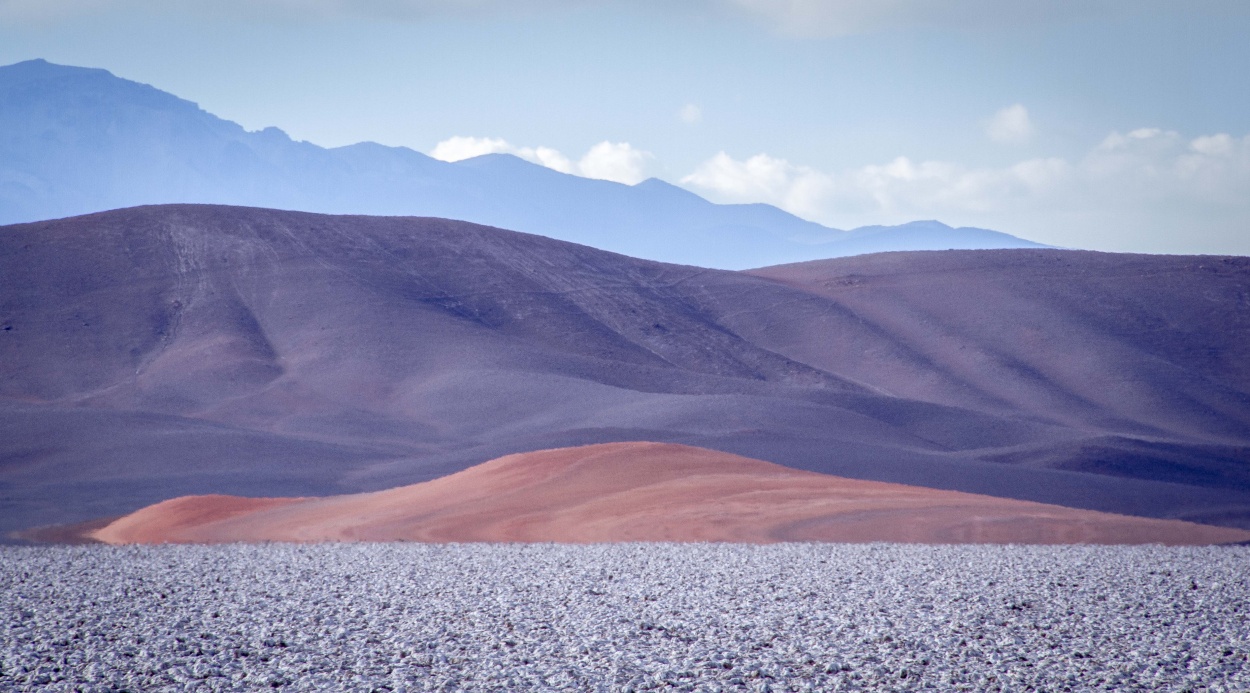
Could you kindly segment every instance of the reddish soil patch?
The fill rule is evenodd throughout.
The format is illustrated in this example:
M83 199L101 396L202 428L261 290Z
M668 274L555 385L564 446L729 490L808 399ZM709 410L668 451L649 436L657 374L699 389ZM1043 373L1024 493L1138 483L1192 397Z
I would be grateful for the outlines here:
M509 455L430 482L370 493L307 499L249 499L227 496L189 496L158 503L121 518L90 535L107 543L276 541L589 542L650 541L720 541L762 543L781 541L975 543L1209 544L1250 540L1250 531L1174 521L1125 516L973 494L843 478L788 468L757 460L694 447L655 443L614 443Z
M84 536L106 543L162 543L171 541L170 537L185 532L227 521L233 518L251 516L261 511L300 503L307 499L291 498L248 498L224 495L200 495L179 497L161 502L120 518Z

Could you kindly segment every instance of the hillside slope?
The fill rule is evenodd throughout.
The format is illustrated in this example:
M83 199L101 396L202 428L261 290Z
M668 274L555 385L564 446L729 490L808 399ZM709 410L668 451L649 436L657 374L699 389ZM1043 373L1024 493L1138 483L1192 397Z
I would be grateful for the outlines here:
M139 208L0 228L0 503L4 530L119 514L174 496L208 493L263 496L327 495L386 488L428 480L508 453L611 441L646 440L685 443L841 476L951 489L1138 515L1250 524L1246 463L1250 432L1247 311L1250 271L1244 258L1149 257L1035 250L894 254L740 273L654 263L525 234L439 219L332 216L234 207L176 205Z

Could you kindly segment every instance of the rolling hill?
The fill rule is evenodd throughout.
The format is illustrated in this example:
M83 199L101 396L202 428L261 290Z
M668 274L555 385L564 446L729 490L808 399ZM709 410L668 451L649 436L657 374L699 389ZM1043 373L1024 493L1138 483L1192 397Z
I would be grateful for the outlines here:
M442 219L327 215L208 205L166 204L0 228L0 511L0 531L119 515L183 495L320 496L373 491L426 481L511 453L616 441L683 443L838 476L992 495L1118 513L1250 527L1250 258L1115 255L1051 249L893 253L737 272L655 263L537 236Z

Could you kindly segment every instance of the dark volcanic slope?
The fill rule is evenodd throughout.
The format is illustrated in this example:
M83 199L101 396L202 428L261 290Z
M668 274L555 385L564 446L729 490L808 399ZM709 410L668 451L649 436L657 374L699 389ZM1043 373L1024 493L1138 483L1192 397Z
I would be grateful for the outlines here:
M1246 318L1250 279L1245 259L1116 256L1066 251L985 251L888 255L763 270L754 275L651 263L529 235L435 219L344 217L214 206L160 206L0 228L0 522L5 530L120 514L179 494L324 495L417 483L510 452L619 440L682 442L844 476L931 486L1126 513L1250 524L1250 488L1245 473L1250 424Z

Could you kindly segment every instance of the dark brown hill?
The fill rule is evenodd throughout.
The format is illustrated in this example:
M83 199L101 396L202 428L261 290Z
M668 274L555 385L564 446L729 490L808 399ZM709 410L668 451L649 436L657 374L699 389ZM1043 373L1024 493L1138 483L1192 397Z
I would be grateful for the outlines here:
M1250 435L1247 310L1250 273L1243 258L1144 257L1065 251L965 251L885 255L737 273L647 262L539 237L446 220L331 216L244 208L176 205L138 208L0 229L0 523L5 530L118 515L173 496L210 493L262 496L326 495L386 488L432 479L507 453L610 441L651 440L692 444L841 476L953 489L1113 512L1250 525L1250 489L1244 472Z

